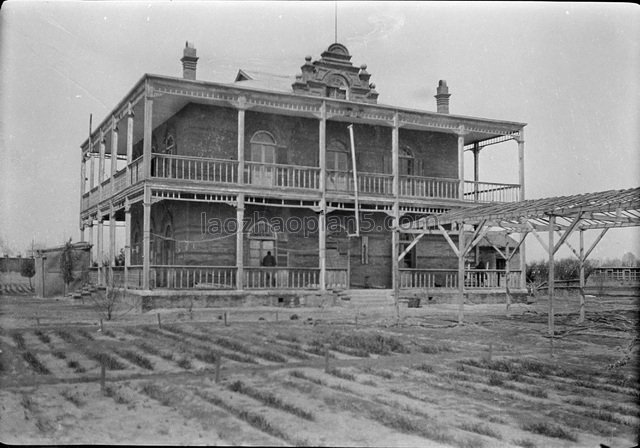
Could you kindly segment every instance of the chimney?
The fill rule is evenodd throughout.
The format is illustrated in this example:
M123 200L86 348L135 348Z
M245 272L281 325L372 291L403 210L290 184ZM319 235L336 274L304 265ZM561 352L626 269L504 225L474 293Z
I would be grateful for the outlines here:
M449 98L452 94L449 94L448 88L446 80L440 80L437 89L437 94L435 95L437 107L437 113L449 114Z
M183 56L181 60L183 68L183 78L185 79L196 80L196 68L198 57L196 57L196 50L193 46L193 43L187 42L186 41L185 46L183 53Z

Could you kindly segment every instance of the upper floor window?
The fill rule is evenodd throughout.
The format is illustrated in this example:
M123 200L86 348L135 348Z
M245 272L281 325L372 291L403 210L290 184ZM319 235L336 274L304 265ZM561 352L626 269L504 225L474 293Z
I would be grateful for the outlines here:
M166 144L165 149L165 153L170 154L174 154L175 146L175 138L170 134L166 137L165 142Z
M346 81L343 77L336 75L332 75L327 81L327 97L331 98L340 99L348 99L348 91L349 93L348 85Z
M345 172L349 170L349 157L348 152L346 146L342 142L338 141L332 141L327 148L327 154L326 167L328 170L341 171L345 171Z
M415 159L412 152L409 148L403 147L405 148L400 148L399 157L399 175L415 175Z
M265 131L259 131L254 134L250 141L251 147L251 161L255 162L272 164L276 163L276 142L273 136L269 133Z

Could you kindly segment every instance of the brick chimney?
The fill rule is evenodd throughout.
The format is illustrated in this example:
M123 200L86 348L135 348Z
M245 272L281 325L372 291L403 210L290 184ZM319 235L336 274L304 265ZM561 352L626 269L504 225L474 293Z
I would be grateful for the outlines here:
M185 46L181 60L183 68L183 78L185 79L196 80L196 69L198 57L196 57L196 50L193 46L193 43L187 42L186 41Z
M449 98L452 94L449 94L448 88L446 80L440 80L437 89L437 94L435 95L437 107L437 113L449 114Z

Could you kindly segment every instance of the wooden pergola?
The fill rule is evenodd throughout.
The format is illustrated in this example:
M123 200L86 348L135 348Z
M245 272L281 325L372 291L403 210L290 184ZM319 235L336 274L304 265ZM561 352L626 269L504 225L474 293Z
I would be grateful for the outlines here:
M506 253L502 253L499 248L495 248L506 260L506 271L509 272L509 261L531 233L548 253L549 261L548 287L549 295L549 310L548 314L549 334L554 335L554 283L555 277L554 256L562 245L566 245L579 260L580 280L580 299L579 322L584 321L585 303L584 285L585 287L584 265L588 257L607 232L613 228L640 226L640 187L623 190L612 190L585 194L547 198L508 203L483 205L454 211L444 214L420 219L401 231L416 235L411 245L399 256L400 260L423 235L431 233L440 233L447 241L458 258L458 283L459 301L458 322L463 323L465 257L473 247L481 241L489 230L496 230L520 236L518 244L511 252L507 246ZM591 246L585 249L584 234L588 230L600 231ZM580 233L579 246L577 250L569 244L568 239L576 230ZM464 226L473 227L470 240L465 242ZM509 286L506 285L507 314L511 301ZM459 236L457 247L451 237L454 232ZM541 236L541 232L548 232L547 241ZM525 265L521 266L524 275Z

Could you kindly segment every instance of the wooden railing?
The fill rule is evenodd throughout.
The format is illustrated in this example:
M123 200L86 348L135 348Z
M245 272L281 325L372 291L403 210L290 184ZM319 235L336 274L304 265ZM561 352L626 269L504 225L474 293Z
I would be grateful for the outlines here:
M263 267L244 267L244 288L249 289L319 289L319 268L295 268Z
M388 195L392 194L393 188L393 176L390 174L358 172L358 190L360 194ZM328 190L335 191L343 191L354 192L353 174L350 172L335 170L327 170L326 179L326 186Z
M142 162L143 160L142 156L140 156L129 165L129 185L134 185L140 181L144 179L144 172L143 170L144 166Z
M417 176L400 176L399 185L399 196L404 197L458 199L459 195L459 181L456 179L423 177Z
M150 289L160 288L175 289L190 289L194 288L203 289L234 289L236 286L236 276L237 268L226 266L163 266L155 265L150 267Z
M225 183L237 183L238 178L237 171L238 162L235 160L190 157L158 154L154 154L152 159L151 172L151 176L157 178L186 180L210 182Z
M266 164L254 162L245 162L245 167L244 180L246 184L270 188L276 187L281 188L314 189L319 189L319 179L320 169L316 167L275 164Z
M112 194L115 194L125 189L129 185L128 180L126 174L126 169L122 169L122 170L116 173L113 178L113 189Z
M471 270L466 270L465 277L465 287L470 288L504 288L507 280L510 288L518 288L520 284L520 271L510 271L508 279L506 278L506 272L503 270L479 269L473 269Z
M327 268L325 275L325 287L328 289L335 289L348 288L349 284L347 275L348 275L347 269L343 269Z
M457 288L458 283L457 282L458 275L457 270L437 269L400 269L400 287L404 289L420 288L422 289L445 288Z
M515 202L519 201L520 186L517 184L506 184L482 182L465 181L464 186L464 201L483 202Z
M136 265L134 266L129 266L127 269L127 288L134 289L143 289L143 267L140 265Z

